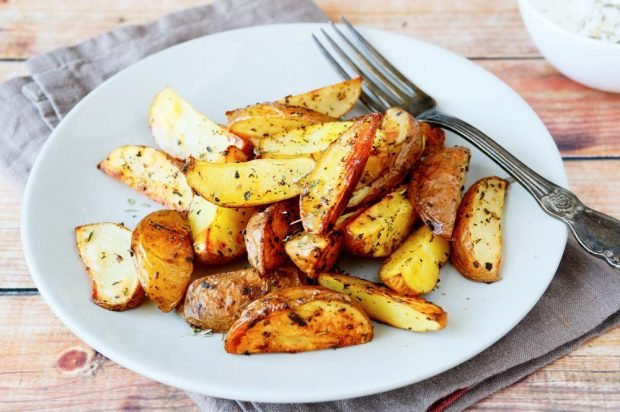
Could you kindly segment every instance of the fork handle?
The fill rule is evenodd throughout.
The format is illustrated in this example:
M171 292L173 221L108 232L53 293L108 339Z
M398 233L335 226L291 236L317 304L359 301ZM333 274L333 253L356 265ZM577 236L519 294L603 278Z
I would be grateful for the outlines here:
M459 135L479 149L494 161L526 189L536 200L546 213L566 223L578 242L587 252L604 260L614 268L620 269L620 220L614 218L585 206L574 193L549 181L528 167L491 138L465 121L433 109L420 114L417 119L442 127Z

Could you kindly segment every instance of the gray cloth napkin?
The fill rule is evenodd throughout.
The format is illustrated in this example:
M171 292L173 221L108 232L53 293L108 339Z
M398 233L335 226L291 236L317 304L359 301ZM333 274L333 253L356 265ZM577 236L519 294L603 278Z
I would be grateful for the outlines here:
M531 373L619 323L620 295L620 274L585 253L571 240L568 244L562 263L550 287L531 313L509 334L489 349L471 360L447 372L414 385L377 395L329 403L287 405L240 402L190 394L192 398L203 410L216 411L253 410L278 411L334 410L351 411L380 410L460 410ZM220 0L212 4L168 15L149 25L122 27L75 46L56 50L27 61L31 76L17 78L0 85L0 122L4 127L0 140L0 165L15 178L18 185L23 186L39 149L56 125L80 99L112 75L149 54L190 39L225 30L253 25L300 21L324 21L327 17L309 0Z

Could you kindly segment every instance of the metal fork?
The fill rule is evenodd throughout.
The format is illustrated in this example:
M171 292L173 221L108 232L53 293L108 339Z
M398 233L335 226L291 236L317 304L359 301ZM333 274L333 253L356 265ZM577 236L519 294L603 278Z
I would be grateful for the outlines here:
M466 122L437 109L435 100L423 91L399 71L364 38L344 17L340 18L347 29L346 33L331 22L331 26L339 41L334 40L325 30L320 29L337 56L357 75L364 76L364 85L361 100L370 111L384 111L390 107L400 107L406 109L419 120L434 124L458 134L483 152L501 167L530 193L546 213L566 223L581 246L590 253L606 261L614 268L620 268L620 221L586 206L570 191L551 182L528 167L487 135ZM317 37L312 35L320 50L332 66L343 78L348 79L352 77L342 66Z

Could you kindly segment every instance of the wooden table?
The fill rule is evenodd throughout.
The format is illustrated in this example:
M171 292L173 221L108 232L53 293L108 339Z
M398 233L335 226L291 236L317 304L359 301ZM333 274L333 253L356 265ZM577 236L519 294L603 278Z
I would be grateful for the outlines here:
M399 32L426 40L468 57L503 79L529 102L552 133L562 153L571 188L589 205L620 218L620 131L620 96L589 90L565 78L542 59L525 32L514 0L429 1L425 0L317 0L318 5L332 18L345 14L354 23ZM196 409L182 391L146 379L102 357L78 339L56 319L39 295L31 279L22 254L19 229L21 194L6 177L0 176L0 410L83 409ZM119 25L148 22L166 13L204 3L204 0L165 1L109 0L22 1L0 0L0 81L24 74L24 59L60 46L72 44ZM620 332L619 328L589 342L578 350L477 404L473 409L620 409Z

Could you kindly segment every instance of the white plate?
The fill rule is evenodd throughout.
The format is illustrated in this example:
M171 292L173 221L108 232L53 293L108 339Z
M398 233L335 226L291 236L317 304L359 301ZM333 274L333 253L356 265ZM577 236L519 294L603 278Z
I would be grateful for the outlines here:
M277 402L304 402L333 400L366 395L400 387L436 375L469 359L502 337L527 314L551 281L563 252L567 234L563 224L547 216L519 185L511 185L507 198L504 227L505 241L502 281L489 285L467 281L448 265L443 269L439 288L427 296L450 314L447 329L437 333L416 334L376 324L374 340L366 345L292 355L284 354L240 356L225 354L220 334L212 337L192 336L186 323L174 313L162 314L150 303L121 314L104 310L90 302L90 282L75 250L73 227L86 223L106 221L123 222L132 228L142 216L158 207L96 169L95 165L113 149L124 144L154 144L147 125L147 110L156 92L168 84L214 120L224 122L225 110L322 86L339 80L312 42L309 34L319 32L319 24L286 24L231 31L191 41L156 54L116 75L80 102L58 126L40 154L30 176L24 200L22 231L24 248L31 273L44 299L58 316L77 336L106 356L124 366L155 380L191 391L232 399ZM441 109L465 119L498 140L506 148L554 182L566 186L566 179L558 150L546 129L531 108L505 84L470 61L432 45L391 33L374 30L362 30L375 45L406 74L437 99ZM507 175L474 149L467 185L486 175ZM357 260L345 267L357 274L377 274L377 263ZM448 143L466 145L462 140L450 134ZM138 200L136 205L128 205L128 197Z

